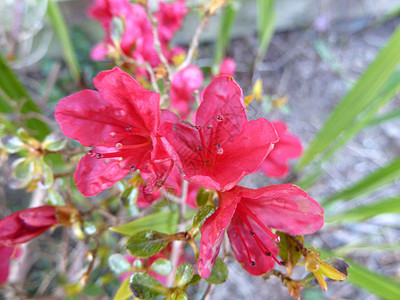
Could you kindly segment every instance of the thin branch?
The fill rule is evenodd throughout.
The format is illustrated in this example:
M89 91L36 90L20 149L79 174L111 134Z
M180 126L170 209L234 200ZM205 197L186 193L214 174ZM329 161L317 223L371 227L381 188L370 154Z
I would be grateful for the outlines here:
M201 33L205 26L208 22L212 14L211 13L209 9L207 9L203 18L200 23L196 29L195 33L190 43L189 49L186 57L184 61L176 68L175 72L177 73L186 68L191 62L194 54L197 50L199 43L199 38Z

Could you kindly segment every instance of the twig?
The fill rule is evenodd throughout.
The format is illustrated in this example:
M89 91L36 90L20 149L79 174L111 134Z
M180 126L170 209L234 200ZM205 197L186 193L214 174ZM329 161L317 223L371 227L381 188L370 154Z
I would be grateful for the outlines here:
M206 290L202 298L200 299L205 300L209 300L211 296L211 294L215 286L212 284L208 283Z
M145 6L145 10L148 18L152 26L153 36L153 46L157 53L162 63L166 69L167 73L167 75L166 94L169 94L169 87L172 81L172 72L169 64L168 61L164 55L162 51L158 33L157 21L153 16L150 10L149 4L148 4L146 5Z
M199 43L199 37L203 29L208 22L212 14L211 13L209 9L207 9L203 18L200 23L196 29L195 33L190 43L189 49L186 57L184 61L176 68L175 72L177 73L186 68L190 64L194 54L196 51L198 47Z

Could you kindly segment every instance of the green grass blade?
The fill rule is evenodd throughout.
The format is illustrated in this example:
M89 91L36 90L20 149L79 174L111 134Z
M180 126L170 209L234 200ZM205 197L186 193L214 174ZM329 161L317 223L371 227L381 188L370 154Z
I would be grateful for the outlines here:
M351 199L374 190L393 181L400 176L400 157L399 157L381 168L363 178L351 186L329 197L322 202L322 204L332 203L333 202L342 199L344 200Z
M257 55L256 62L260 61L264 58L274 32L275 28L276 21L275 6L275 0L257 0L258 17L258 21L259 43L258 53Z
M238 3L235 3L235 1L229 1L224 8L224 12L221 18L219 30L215 46L215 50L213 62L213 67L217 69L225 56L226 50L228 46L230 39L232 29L235 22L238 10Z
M111 228L110 229L116 232L126 235L132 235L138 232L145 230L153 230L168 234L176 233L176 227L178 223L178 212L164 211L149 215L120 226Z
M392 110L388 113L384 114L373 119L368 122L367 126L375 126L388 121L396 118L400 118L400 108Z
M347 211L325 217L325 222L343 222L341 221L350 222L361 222L381 214L388 213L400 213L400 195L392 198L384 199L362 206L358 206L353 209Z
M306 150L296 166L298 172L308 165L316 156L320 154L332 145L340 134L353 125L359 115L369 107L373 103L388 80L397 67L400 61L400 28L399 26L386 45L379 53L374 61L370 65L354 86L342 99Z
M72 78L78 83L80 79L80 68L76 56L75 52L68 30L68 28L58 5L54 0L49 0L47 10L47 14L58 37L61 43L65 60L68 67L71 73Z
M385 244L348 244L341 247L335 249L335 253L337 256L354 255L355 252L369 254L376 251L391 252L397 252L400 248L400 243L389 243Z

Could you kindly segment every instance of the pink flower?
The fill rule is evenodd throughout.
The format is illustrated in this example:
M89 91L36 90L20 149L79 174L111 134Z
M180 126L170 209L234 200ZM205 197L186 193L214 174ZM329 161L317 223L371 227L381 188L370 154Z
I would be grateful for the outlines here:
M42 206L19 211L18 211L0 220L0 244L8 247L27 242L41 234L53 226L60 223L56 215L56 207L52 206Z
M165 181L164 185L164 189L175 196L180 197L182 196L182 189L183 177L177 168L173 168L171 172ZM161 191L157 191L153 193L147 193L143 184L139 189L139 193L137 201L137 205L140 207L147 207L155 201L159 199L162 195ZM196 196L200 185L189 183L188 188L186 199L186 203L193 208L197 208L196 201Z
M318 203L297 186L290 184L268 186L254 190L237 186L226 192L219 192L219 207L212 216L207 219L201 229L200 256L197 264L200 276L205 277L209 276L219 251L224 235L225 228L227 230L231 245L236 258L251 275L261 275L272 269L274 265L278 261L276 257L279 251L276 244L280 238L272 232L270 227L293 235L311 234L323 226L323 210Z
M7 282L9 274L10 264L10 259L14 259L18 258L21 254L21 249L17 247L13 246L12 247L2 246L0 244L0 286Z
M236 66L236 64L234 60L230 58L225 58L222 62L220 66L220 67L219 75L226 75L233 76L235 72Z
M185 0L178 0L172 3L164 2L159 2L159 9L155 17L157 18L158 22L159 38L161 43L166 44L170 42L177 31L181 28L183 20L188 11L188 9L185 4Z
M291 159L299 157L302 153L302 146L301 142L298 137L292 134L288 133L286 124L281 121L276 121L272 123L277 132L279 137L279 141L275 144L274 148L267 157L261 164L259 169L268 177L283 178L288 174L290 169L288 161Z
M194 65L190 65L175 75L172 82L171 95L171 102L172 108L175 108L180 114L183 118L187 117L191 110L190 107L194 99L194 91L198 89L202 86L204 80L203 75L201 71L198 67Z
M60 100L56 108L55 116L62 130L67 137L77 140L84 146L93 147L79 162L74 178L78 188L84 196L92 196L112 186L130 172L139 169L146 173L147 189L151 191L162 185L173 164L163 147L157 132L160 121L159 102L159 94L146 90L132 77L118 68L108 71L100 72L94 80L94 84L98 91L86 90L73 94Z
M209 189L226 190L233 188L244 176L254 171L265 158L277 140L277 135L271 123L265 119L260 119L248 122L247 118L242 91L231 76L220 76L213 79L210 85L205 89L202 102L196 113L195 127L188 123L177 123L165 122L162 126L160 132L163 136L166 148L184 175L185 179Z

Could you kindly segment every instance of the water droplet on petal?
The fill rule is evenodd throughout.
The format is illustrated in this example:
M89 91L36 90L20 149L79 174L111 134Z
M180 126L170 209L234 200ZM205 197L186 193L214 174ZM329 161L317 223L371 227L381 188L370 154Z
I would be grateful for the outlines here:
M221 155L221 153L222 155L224 151L223 148L218 148L217 150L217 154Z
M123 148L123 144L121 143L117 143L115 146L116 149L122 149Z
M102 158L102 154L101 153L97 153L96 156L97 159L101 159Z
M276 236L274 240L275 240L275 242L279 243L280 241L280 236Z
M116 133L115 132L111 132L110 135L113 139L114 138L116 137Z

